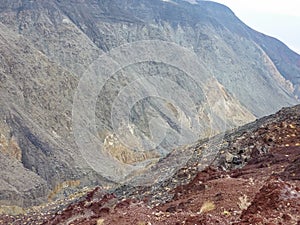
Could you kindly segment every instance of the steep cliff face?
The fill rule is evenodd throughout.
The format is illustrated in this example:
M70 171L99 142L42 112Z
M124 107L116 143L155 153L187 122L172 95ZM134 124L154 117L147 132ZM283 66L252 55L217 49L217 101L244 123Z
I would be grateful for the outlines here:
M44 188L36 189L39 201L28 200L28 196L21 194L21 205L36 204L46 199L46 193L61 183L80 179L80 185L107 185L106 174L96 173L103 163L92 154L86 157L95 157L95 163L85 162L85 154L101 152L110 154L124 165L151 166L180 144L180 138L186 143L217 134L222 131L244 124L264 115L272 113L283 106L295 104L299 93L300 56L292 52L280 42L253 31L245 25L227 8L217 3L203 1L193 4L184 1L108 0L80 1L13 0L2 2L0 8L0 69L1 115L0 132L3 136L3 145L0 150L0 157L8 157L8 163L17 160L20 170L33 174L24 178L30 183L34 174ZM2 204L18 204L7 197L2 197ZM12 179L10 185L16 187L19 194L22 187ZM114 72L105 78L102 72ZM6 182L1 190L6 193ZM130 112L123 112L128 106ZM107 58L115 60L108 63ZM125 65L119 68L116 64Z

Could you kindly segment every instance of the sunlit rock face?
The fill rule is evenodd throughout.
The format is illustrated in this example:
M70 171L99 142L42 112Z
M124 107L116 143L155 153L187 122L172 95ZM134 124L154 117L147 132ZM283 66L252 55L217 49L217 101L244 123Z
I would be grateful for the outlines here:
M107 185L113 183L107 173L101 173L105 163L96 157L99 152L116 160L116 165L126 168L133 165L141 169L154 164L179 146L228 130L274 112L284 106L297 104L299 93L300 56L290 50L279 41L254 31L241 22L228 8L217 3L202 1L151 1L141 0L125 1L121 0L99 1L26 1L13 0L0 4L0 76L1 108L0 121L1 142L0 155L4 165L16 164L15 169L4 166L0 172L6 175L1 177L1 203L25 205L38 204L46 200L48 195L58 184L71 180L81 180L77 188L92 185ZM15 179L7 179L23 173L25 181L21 183ZM93 79L84 84L84 79L90 75ZM14 193L19 197L16 201L10 201ZM104 76L105 71L114 71L108 77ZM38 184L29 188L30 183ZM94 162L85 159L95 158ZM63 196L63 191L57 195ZM135 102L129 98L139 100Z

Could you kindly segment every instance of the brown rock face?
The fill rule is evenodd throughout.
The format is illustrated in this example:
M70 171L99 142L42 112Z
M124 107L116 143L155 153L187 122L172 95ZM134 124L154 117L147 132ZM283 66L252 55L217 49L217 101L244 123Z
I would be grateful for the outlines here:
M1 146L0 150L3 154L8 156L9 157L17 160L21 162L22 156L22 152L19 146L15 137L11 137L8 141L6 138L3 134L1 134L0 141L0 146Z

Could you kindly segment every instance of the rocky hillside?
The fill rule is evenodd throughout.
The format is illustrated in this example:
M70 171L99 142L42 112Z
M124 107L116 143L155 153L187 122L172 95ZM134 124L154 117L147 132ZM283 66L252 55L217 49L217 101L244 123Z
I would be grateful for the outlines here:
M0 6L0 87L1 97L0 132L1 136L0 157L0 205L30 206L63 197L85 186L113 186L139 175L168 156L176 157L178 146L189 144L239 126L274 112L282 107L297 104L299 92L300 56L290 50L282 43L275 39L256 32L244 24L226 7L216 3L203 1L193 5L185 1L137 0L62 1L56 0L2 0ZM171 175L189 159L189 154L177 161L175 169L165 174Z
M207 146L207 142L201 143L196 143L192 146L194 154L187 164L172 177L164 182L156 183L149 187L141 186L136 188L129 185L123 186L113 190L105 190L99 187L90 191L84 190L69 198L23 211L10 208L11 212L19 213L14 216L4 215L0 217L2 224L13 222L17 224L76 224L96 225L103 224L163 224L231 224L285 224L290 225L299 223L300 201L300 140L299 136L300 128L300 105L295 107L283 109L274 115L263 118L225 135L223 140L226 145L219 149L217 155L212 163L206 163L199 157Z

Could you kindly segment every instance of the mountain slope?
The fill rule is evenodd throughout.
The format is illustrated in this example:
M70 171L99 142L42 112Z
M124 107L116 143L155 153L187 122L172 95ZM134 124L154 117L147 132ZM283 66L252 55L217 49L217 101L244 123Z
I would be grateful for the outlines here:
M261 34L255 32L239 21L229 9L219 4L211 2L199 2L197 5L179 1L175 4L157 0L152 2L146 1L104 1L86 2L76 1L69 5L67 2L55 1L47 3L43 1L30 2L24 1L19 6L7 11L2 13L4 23L9 25L18 32L33 40L36 46L53 59L67 67L85 67L89 63L85 55L77 57L79 54L87 52L84 46L89 41L80 39L76 40L76 36L81 35L79 29L95 44L101 49L106 51L125 43L141 40L155 39L171 41L193 49L212 71L222 84L256 115L261 116L277 111L283 104L293 103L286 95L291 95L293 90L297 95L299 67L299 56L286 48L282 47L280 43L267 37L263 38ZM247 86L242 89L242 84L256 82L257 90L268 88L262 94L268 94L271 96L251 96L247 94L251 90ZM273 83L270 76L280 76L278 69L287 80ZM275 91L277 95L278 107L274 108L275 102L264 101L262 98L270 100ZM270 74L269 68L264 68L280 61L280 66L274 68ZM42 14L41 17L34 18L34 14ZM72 57L70 52L77 54ZM244 57L238 57L241 52ZM83 72L77 68L74 71ZM71 50L66 47L72 46ZM245 78L240 81L241 77Z
M300 101L294 96L299 94L299 57L280 42L258 33L246 26L226 7L216 3L203 1L193 4L184 1L108 0L90 1L72 0L68 1L24 0L1 1L0 11L1 93L1 133L8 142L15 142L17 147L1 147L1 156L19 164L18 168L23 168L23 172L32 174L35 178L28 176L28 183L34 178L43 188L36 190L41 202L46 200L50 191L64 182L81 180L80 187L93 185L107 185L109 176L104 172L98 173L103 163L96 160L99 152L108 153L117 159L117 165L131 168L131 164L141 166L154 164L179 145L178 140L184 139L186 144L244 124L260 117L274 112L283 106L293 105ZM116 103L128 103L119 98L123 94L138 93L138 87L143 87L141 93L147 97L130 108L130 122L126 121L124 126L114 127L113 122L124 122L113 119L124 118L123 109L129 106L120 104L116 111ZM114 71L101 90L103 80L102 71ZM120 64L127 62L119 71L114 63L105 64L107 57ZM18 204L11 201L11 197L7 195L0 199L2 204ZM19 204L25 206L39 203L32 199ZM124 178L118 168L113 168L117 178ZM22 187L13 180L9 184L17 188L19 193ZM94 164L84 159L86 153L94 160ZM136 174L125 169L124 175L134 176ZM66 194L79 187L67 187ZM151 145L154 141L162 144L158 147ZM85 94L83 99L78 98L78 93ZM20 194L20 198L29 199L26 195ZM96 75L90 81L88 74ZM85 82L95 85L84 87ZM5 180L2 186L7 191ZM79 128L73 122L77 120ZM65 193L59 191L59 197ZM166 134L166 139L159 139ZM136 61L130 62L133 57ZM95 113L95 122L92 118Z
M16 221L49 224L63 224L67 223L92 225L97 223L112 224L177 224L215 224L219 223L228 224L273 223L295 224L299 221L300 203L300 181L299 153L300 147L299 128L300 105L289 108L285 108L273 115L265 117L227 133L224 138L227 145L216 150L218 154L213 163L204 165L199 155L207 146L207 142L199 142L192 145L195 154L187 164L177 172L174 176L167 180L148 187L133 187L129 184L114 190L105 190L98 187L90 191L84 190L70 198L30 209L25 213L10 217L3 215L0 219L5 223Z
M76 87L77 79L71 74L51 61L43 54L31 46L30 42L10 31L5 26L1 25L0 38L0 48L2 53L1 58L2 65L0 74L2 79L1 86L1 128L0 132L3 140L0 150L1 159L6 158L4 162L1 179L6 182L1 184L2 195L1 204L14 204L27 205L40 203L46 201L49 191L58 184L66 180L72 180L85 179L83 174L90 172L93 179L99 179L99 176L88 169L86 164L79 157L68 150L76 147L68 139L73 138L70 134L62 137L57 134L69 134L71 127L71 112L73 91ZM17 178L16 173L24 174L23 178L23 182L19 182ZM14 202L11 195L7 195L6 192L19 196ZM31 198L28 194L24 195L28 190L30 185ZM33 196L39 196L39 199L34 199ZM27 185L26 189L21 185ZM12 185L16 189L10 189ZM8 181L10 186L6 186Z

